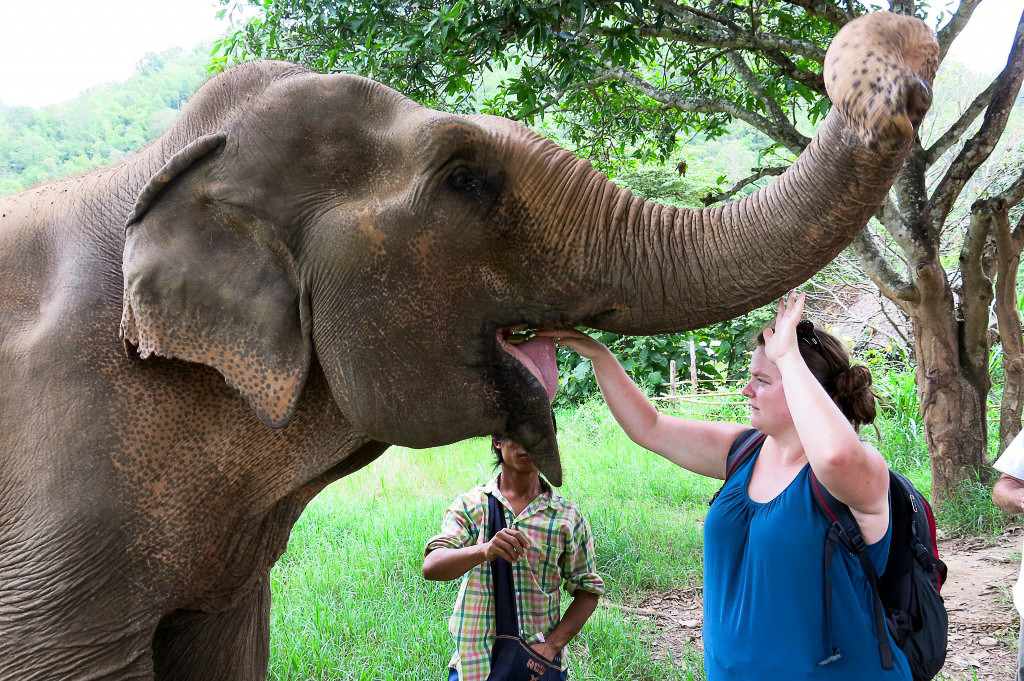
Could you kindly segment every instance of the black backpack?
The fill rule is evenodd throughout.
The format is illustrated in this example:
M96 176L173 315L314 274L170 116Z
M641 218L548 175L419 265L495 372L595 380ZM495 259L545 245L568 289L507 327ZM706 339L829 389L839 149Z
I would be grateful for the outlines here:
M881 578L877 577L870 561L863 551L865 544L858 525L848 507L830 494L811 472L809 477L812 495L819 510L829 523L824 556L825 612L829 648L828 655L817 664L823 666L840 658L841 652L832 646L831 637L832 600L831 595L830 564L838 543L858 559L874 591L873 618L882 669L893 669L892 651L885 633L886 627L907 658L914 681L928 681L938 673L944 664L946 652L948 618L940 593L948 570L938 555L935 520L930 505L907 478L890 470L890 495L892 534L887 568ZM726 480L760 447L766 436L753 429L741 434L733 443L727 457ZM710 503L718 497L717 491Z

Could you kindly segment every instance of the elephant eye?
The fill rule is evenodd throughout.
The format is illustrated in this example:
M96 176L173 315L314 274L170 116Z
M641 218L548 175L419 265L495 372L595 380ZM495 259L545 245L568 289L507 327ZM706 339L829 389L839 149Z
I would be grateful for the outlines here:
M448 179L448 183L451 188L460 191L475 190L479 184L477 179L473 175L468 168L461 166L453 171Z

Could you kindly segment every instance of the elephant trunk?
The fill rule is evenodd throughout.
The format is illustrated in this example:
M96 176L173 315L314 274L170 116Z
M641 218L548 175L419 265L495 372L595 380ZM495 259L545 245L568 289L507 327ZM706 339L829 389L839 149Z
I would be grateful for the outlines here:
M851 21L839 32L826 54L824 76L833 107L813 140L789 169L772 184L739 201L700 210L682 209L646 202L614 186L597 172L573 168L579 184L564 198L569 205L591 208L561 210L555 219L584 231L589 261L573 294L601 305L582 312L579 319L589 326L618 333L649 334L698 328L734 316L771 301L812 276L856 237L884 199L915 139L916 130L931 103L931 84L938 61L935 36L920 20L881 12Z
M856 237L884 198L910 146L910 139L885 153L867 150L836 110L831 112L809 147L787 171L771 185L737 201L700 210L684 209L643 201L627 190L615 189L602 204L594 222L594 252L605 250L592 272L596 292L615 292L608 308L583 321L589 326L618 333L651 334L698 328L729 318L771 301L812 276ZM612 262L625 263L625 267L608 265Z

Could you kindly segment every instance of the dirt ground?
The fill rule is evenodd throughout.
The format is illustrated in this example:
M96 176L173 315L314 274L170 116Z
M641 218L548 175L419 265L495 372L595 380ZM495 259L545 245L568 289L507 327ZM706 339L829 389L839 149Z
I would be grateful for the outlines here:
M952 681L1011 681L1016 671L1018 619L1011 602L1010 590L1016 578L1019 567L1021 541L1024 529L1014 527L997 540L977 538L940 540L940 555L950 570L942 592L949 617L949 637L946 664L940 677ZM661 653L682 661L687 650L699 652L701 645L702 607L700 586L653 596L625 610L645 619L657 620L656 632Z

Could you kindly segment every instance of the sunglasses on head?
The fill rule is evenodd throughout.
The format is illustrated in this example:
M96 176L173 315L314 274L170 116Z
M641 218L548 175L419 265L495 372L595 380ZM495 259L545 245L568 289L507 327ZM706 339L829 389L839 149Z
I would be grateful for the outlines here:
M799 322L796 327L796 333L798 342L803 341L824 357L824 350L815 332L813 323L809 320L804 319Z

